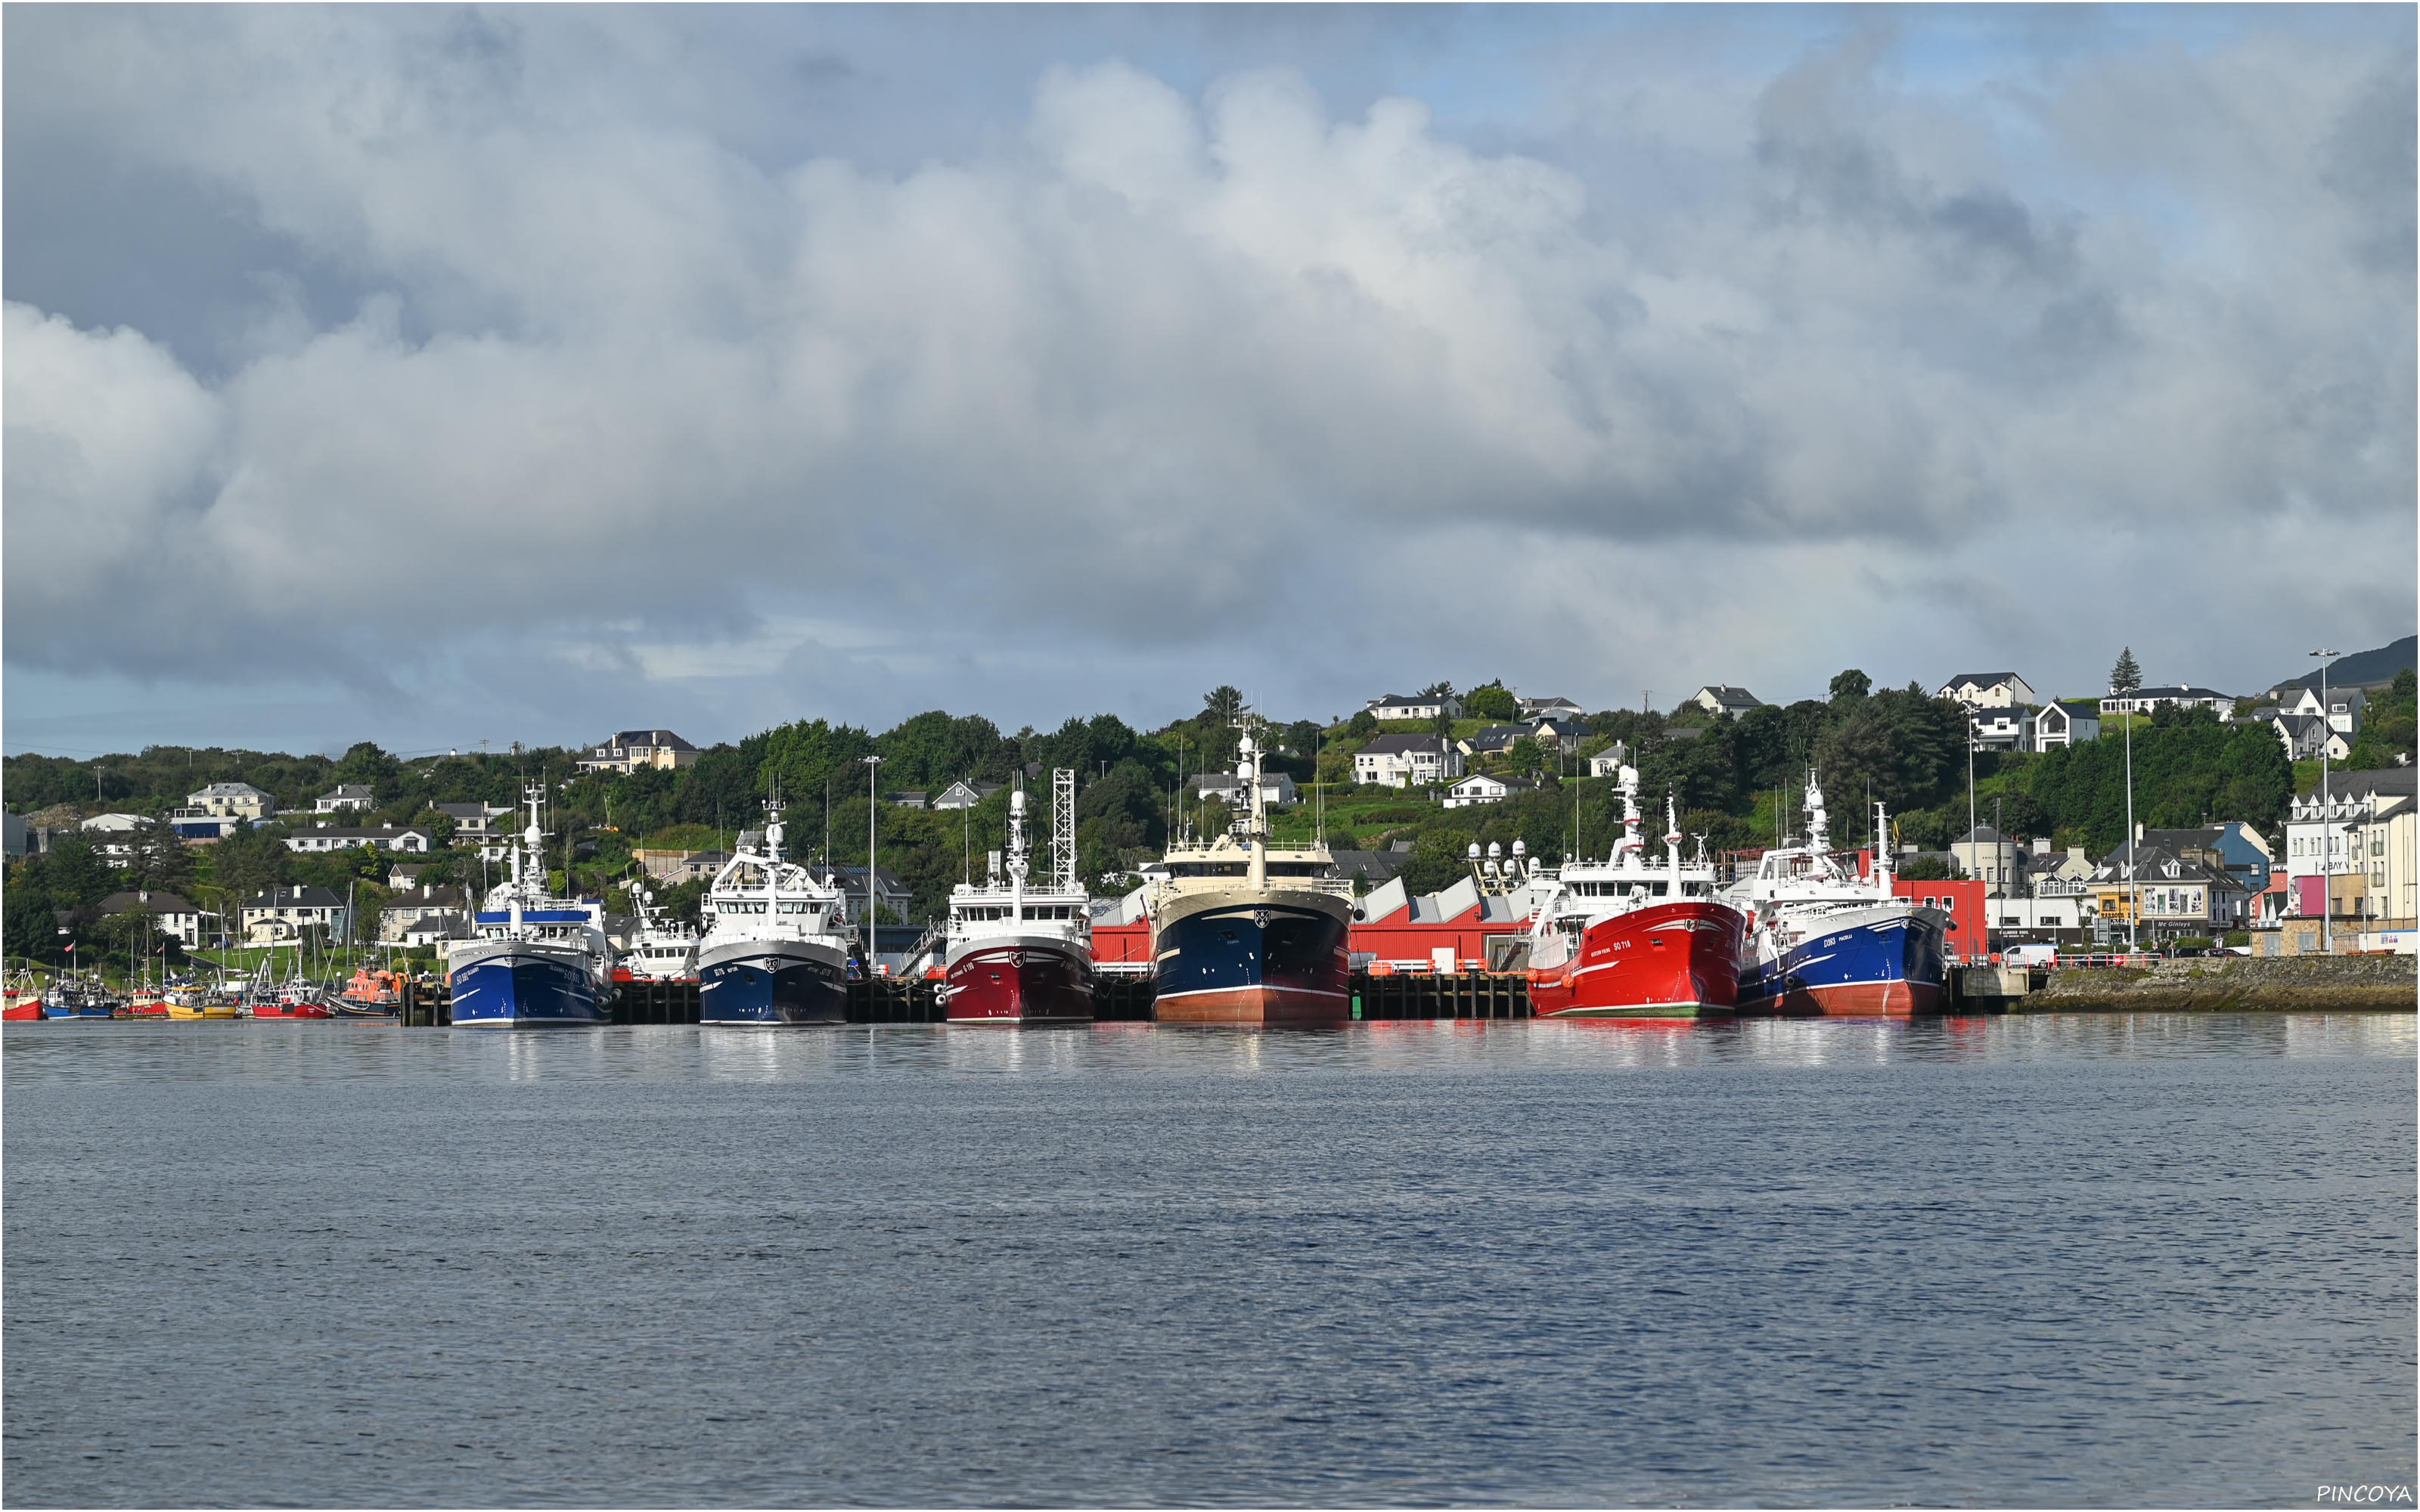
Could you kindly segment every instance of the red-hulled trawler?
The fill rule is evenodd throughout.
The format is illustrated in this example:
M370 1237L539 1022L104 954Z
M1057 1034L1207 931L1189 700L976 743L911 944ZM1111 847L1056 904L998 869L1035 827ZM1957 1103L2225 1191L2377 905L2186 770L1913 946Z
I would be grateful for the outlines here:
M960 885L952 895L942 996L948 1023L1007 1025L1090 1021L1094 1016L1094 969L1091 952L1089 898L1076 878L1073 770L1053 771L1052 876L1047 888L1028 888L1029 851L1023 790L1010 795L1008 844L1004 880L997 855L985 886Z
M1533 1017L1544 1018L1691 1019L1734 1011L1745 915L1714 896L1714 872L1701 855L1695 865L1683 864L1680 829L1668 796L1665 865L1650 867L1640 834L1637 769L1625 764L1620 770L1624 832L1608 862L1575 862L1561 868L1532 922L1528 977Z

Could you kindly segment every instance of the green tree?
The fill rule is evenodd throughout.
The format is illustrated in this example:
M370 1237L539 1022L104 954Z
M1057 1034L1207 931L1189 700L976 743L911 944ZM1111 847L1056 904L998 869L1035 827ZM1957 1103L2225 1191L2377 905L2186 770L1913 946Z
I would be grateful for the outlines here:
M2415 711L2414 669L2400 670L2391 684L2368 701L2361 729L2354 737L2347 764L2350 769L2377 769L2414 760Z
M401 764L373 742L360 742L350 747L337 763L332 775L337 782L368 786L382 802L397 791Z
M1896 868L1896 875L1902 880L1913 881L1963 880L1963 871L1939 855L1921 855L1909 859Z
M2141 687L2141 673L2139 666L2131 651L2131 645L2121 649L2120 656L2113 666L2109 678L2110 690L2113 694L2131 693Z
M1834 704L1861 701L1869 697L1871 687L1871 679L1859 670L1846 670L1831 678L1827 695Z
M1345 735L1356 740L1366 740L1373 737L1379 733L1379 722L1373 712L1365 708L1352 717L1345 727Z
M1232 721L1244 707L1244 699L1240 690L1230 685L1222 685L1204 694L1204 717L1217 724L1223 725Z
M56 840L43 860L47 887L59 908L75 909L97 902L120 888L120 881L92 844L76 835Z
M1417 696L1421 700L1452 699L1457 695L1450 682L1439 681L1424 687Z
M0 939L5 939L5 954L11 959L56 960L59 940L56 932L55 913L58 906L47 886L41 858L31 858L13 867L7 888L0 892Z
M1516 697L1497 679L1471 689L1463 699L1465 717L1506 722L1518 717L1518 706Z

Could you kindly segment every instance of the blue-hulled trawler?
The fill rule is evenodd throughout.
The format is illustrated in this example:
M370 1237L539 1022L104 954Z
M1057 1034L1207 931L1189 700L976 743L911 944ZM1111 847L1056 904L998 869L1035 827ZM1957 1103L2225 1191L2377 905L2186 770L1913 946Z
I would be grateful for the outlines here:
M452 943L446 955L453 1026L457 1027L581 1026L605 1024L610 1017L613 950L604 932L602 903L551 895L543 858L540 810L545 790L534 785L526 793L531 823L510 853L510 877L489 892L474 917L473 937Z
M1807 832L1802 843L1766 851L1756 874L1734 888L1731 901L1750 917L1739 972L1738 1009L1742 1013L1840 1016L1893 1016L1937 1011L1947 987L1946 915L1896 894L1885 844L1875 844L1869 872L1859 877L1832 851L1823 795L1811 770L1806 785ZM1877 803L1875 835L1888 835L1886 810Z
M783 857L783 829L775 801L768 800L761 851L741 846L718 872L705 902L706 927L696 947L696 974L700 982L701 1023L710 1025L790 1025L838 1024L846 1022L848 960L851 938L845 904L837 889L819 885L806 869Z

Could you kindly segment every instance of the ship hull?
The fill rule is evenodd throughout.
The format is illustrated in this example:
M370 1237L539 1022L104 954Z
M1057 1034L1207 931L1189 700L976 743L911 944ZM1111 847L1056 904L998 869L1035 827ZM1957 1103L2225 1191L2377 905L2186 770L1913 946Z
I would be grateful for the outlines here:
M942 994L947 1023L1002 1025L1088 1022L1094 1016L1095 971L1084 947L1069 940L1045 935L1016 935L979 940L952 950L947 961Z
M451 1024L458 1028L564 1027L593 1026L608 1022L610 1010L596 974L581 952L512 942L483 942L451 958L448 976L451 993Z
M1245 896L1228 899L1191 899L1160 919L1155 933L1156 1020L1164 1023L1290 1026L1341 1024L1350 1017L1347 901L1310 895Z
M331 1018L331 1011L323 1005L300 1003L264 1003L254 1006L252 1017L263 1020L314 1020Z
M1771 961L1752 961L1742 964L1738 1010L1745 1014L1788 1016L1892 1017L1938 1013L1946 995L1947 958L1943 920L1930 911L1882 908L1848 915L1827 923Z
M702 948L697 959L702 1025L743 1026L833 1025L846 1023L848 995L845 957L837 945L801 940L749 940Z
M1745 927L1745 915L1724 903L1694 900L1652 904L1589 924L1572 959L1558 968L1531 972L1530 1000L1533 1018L1685 1019L1731 1014L1737 1003L1739 961Z

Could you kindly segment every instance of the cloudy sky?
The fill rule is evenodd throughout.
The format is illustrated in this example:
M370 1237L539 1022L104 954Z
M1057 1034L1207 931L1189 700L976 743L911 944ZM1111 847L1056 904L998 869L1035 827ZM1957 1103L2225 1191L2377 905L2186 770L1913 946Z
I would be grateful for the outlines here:
M930 706L1040 725L1103 709L1157 721L1231 681L1282 717L1346 712L1375 692L1494 677L1598 707L1729 680L1782 701L1854 664L1889 683L2012 667L2045 692L2095 692L2122 642L2150 676L2247 691L2298 669L2308 645L2366 648L2415 624L2413 16L2408 8L2058 10L135 8L9 6L5 12L5 740L11 752L213 741L297 749L591 740L618 726L669 724L703 745L800 716L883 725Z

